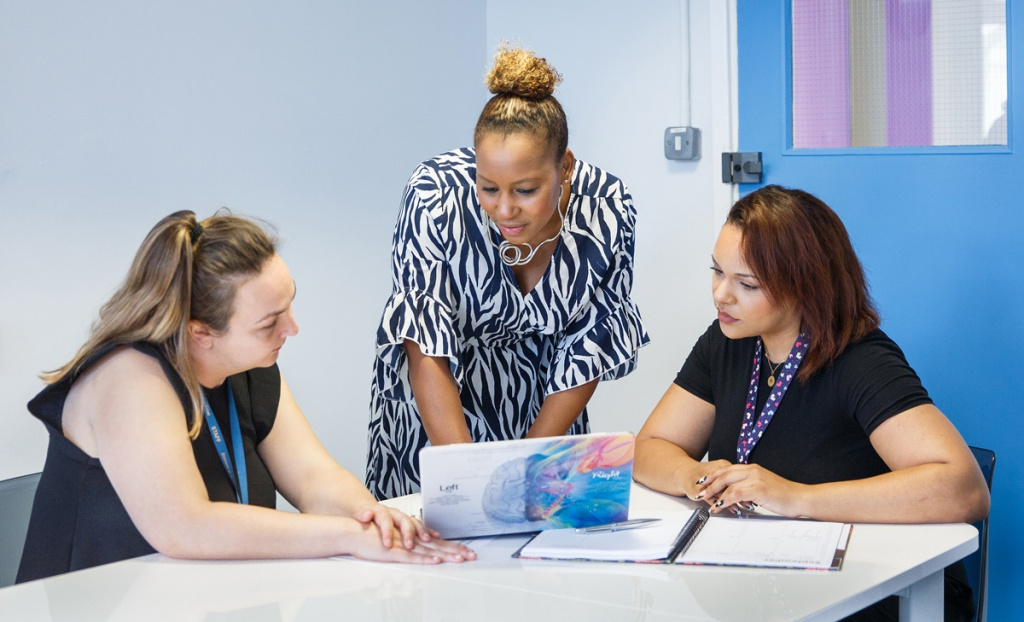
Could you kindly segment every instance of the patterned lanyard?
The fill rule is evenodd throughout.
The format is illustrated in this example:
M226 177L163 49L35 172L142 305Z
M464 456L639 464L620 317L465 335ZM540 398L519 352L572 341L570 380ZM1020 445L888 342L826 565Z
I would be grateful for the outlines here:
M227 394L229 407L230 425L234 455L234 465L216 419L208 402L204 395L204 413L207 425L221 461L235 489L237 502L241 504L248 504L247 472L238 416L232 390L228 383ZM237 476L233 466L237 465Z
M760 374L760 367L762 348L762 341L758 337L753 363L753 368L743 422L737 444L737 464L748 464L749 455L774 416L797 371L809 347L807 336L802 331L798 337L769 396L760 414L755 421L754 412L755 412Z

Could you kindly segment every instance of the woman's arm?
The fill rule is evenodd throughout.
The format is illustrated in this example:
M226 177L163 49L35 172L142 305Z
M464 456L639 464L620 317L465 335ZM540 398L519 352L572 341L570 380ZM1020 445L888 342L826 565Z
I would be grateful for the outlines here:
M536 418L526 434L527 438L558 436L566 434L572 425L583 411L596 389L599 379L581 385L546 396Z
M409 363L409 373L414 399L430 443L434 446L457 443L469 443L474 442L466 422L457 385L446 357L432 357L424 355L416 342L405 340L404 347Z
M280 401L272 430L256 448L272 476L276 487L287 500L303 513L354 517L360 510L378 503L360 481L333 459L319 441L296 403L288 385L282 376Z
M288 513L260 507L210 501L193 454L180 402L156 359L133 350L121 349L104 359L76 384L66 406L86 422L96 453L135 526L152 546L168 556L198 559L291 558L351 554L368 559L417 563L433 563L465 559L442 540L416 541L413 549L383 546L381 529L377 522L362 523L353 518ZM308 448L294 448L294 455L299 455Z
M893 472L865 479L814 485L804 485L786 480L756 465L736 465L722 469L708 478L705 496L718 499L720 508L751 501L786 516L805 516L822 520L854 522L928 523L951 522L972 522L987 516L990 501L987 486L975 459L957 430L935 406L928 404L912 408L886 420L869 437L873 447Z
M634 479L645 486L665 493L697 499L703 487L697 483L700 479L730 464L723 460L708 463L700 461L706 453L714 421L715 409L714 405L699 398L673 383L663 396L637 435L634 468Z
M285 498L303 513L354 518L361 523L375 522L381 531L382 543L387 548L393 546L393 533L399 533L404 547L412 551L417 540L428 542L440 535L403 513L380 504L357 478L334 460L319 441L297 404L282 376L280 400L272 431L256 448L272 475L275 485Z

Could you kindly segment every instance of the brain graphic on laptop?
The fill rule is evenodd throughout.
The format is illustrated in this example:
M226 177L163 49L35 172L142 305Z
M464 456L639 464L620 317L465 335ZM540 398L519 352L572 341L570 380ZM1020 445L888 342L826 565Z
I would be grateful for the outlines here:
M506 462L501 465L493 472L484 492L482 501L485 514L492 519L506 523L518 523L526 521L526 468L527 458L518 458Z
M500 465L491 475L483 495L483 508L486 515L493 520L505 523L525 523L543 520L550 527L595 525L627 519L628 513L628 493L630 478L621 476L622 470L632 462L632 442L606 438L589 440L570 438L558 440L529 456L512 459Z

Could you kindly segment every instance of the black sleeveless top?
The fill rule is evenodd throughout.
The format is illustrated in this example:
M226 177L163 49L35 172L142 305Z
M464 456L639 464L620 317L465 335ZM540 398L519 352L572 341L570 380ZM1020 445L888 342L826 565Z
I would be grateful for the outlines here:
M45 424L49 433L48 452L35 497L24 550L17 578L19 583L153 553L153 549L136 528L113 488L99 460L88 456L64 436L62 426L63 407L73 383L85 371L118 345L110 344L96 352L75 373L44 389L27 404L30 412ZM221 429L230 430L226 386L229 381L236 404L245 452L250 504L273 508L276 504L276 490L270 474L255 449L273 427L280 398L280 373L275 365L267 368L258 368L229 377L226 383L217 389L204 391ZM234 488L218 456L206 424L192 444L193 452L211 501L236 502ZM136 343L129 346L157 359L179 397L186 414L191 412L191 402L183 383L158 346L146 343ZM228 447L232 451L230 434L225 434Z

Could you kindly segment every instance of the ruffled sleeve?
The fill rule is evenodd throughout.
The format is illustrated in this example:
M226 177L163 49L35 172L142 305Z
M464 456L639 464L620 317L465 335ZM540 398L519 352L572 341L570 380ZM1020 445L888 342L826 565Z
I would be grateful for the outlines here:
M631 300L627 300L587 330L567 335L559 346L549 372L547 390L549 394L576 387L595 379L612 380L624 377L636 369L638 350L649 342L649 337L644 329L639 311Z
M547 394L567 390L596 379L613 380L626 376L636 368L638 350L650 341L638 309L630 297L633 277L633 248L635 213L629 192L616 180L616 194L601 201L603 208L591 214L586 230L603 233L603 245L596 235L589 242L595 246L602 246L610 259L603 274L595 277L598 281L586 304L575 314L560 337L549 371L546 386ZM590 262L591 269L597 262Z
M457 383L461 386L462 378L461 354L454 324L455 291L451 268L446 255L447 242L440 233L448 230L442 198L443 192L436 168L429 162L420 166L413 174L404 192L402 207L393 237L392 272L393 292L385 306L376 339L377 355L383 364L375 366L377 388L385 398L403 401L413 401L408 376L408 363L403 344L405 340L415 341L426 356L449 358Z

